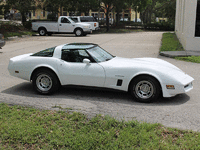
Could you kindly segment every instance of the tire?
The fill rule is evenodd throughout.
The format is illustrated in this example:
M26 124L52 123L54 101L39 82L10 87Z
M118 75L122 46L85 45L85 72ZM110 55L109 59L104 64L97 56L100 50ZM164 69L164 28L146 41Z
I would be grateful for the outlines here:
M75 30L75 35L78 36L82 36L83 34L83 30L79 28Z
M136 99L136 101L141 102L147 103L152 102L152 101L157 99L160 94L161 90L160 84L159 83L155 78L148 76L140 76L132 80L129 90L134 99Z
M44 70L40 70L35 73L34 72L32 83L33 83L33 87L35 91L41 94L46 95L53 93L59 89L60 85L60 83L56 75L52 71L45 69Z
M41 36L45 36L47 32L45 28L40 28L38 31L39 35Z

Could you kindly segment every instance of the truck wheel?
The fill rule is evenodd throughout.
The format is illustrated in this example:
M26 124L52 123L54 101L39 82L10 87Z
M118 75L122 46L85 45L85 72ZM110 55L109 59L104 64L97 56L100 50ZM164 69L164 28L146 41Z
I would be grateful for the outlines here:
M45 28L40 28L39 31L39 35L41 36L45 36L47 32Z
M78 36L82 36L83 34L83 30L81 29L76 29L75 31L75 35Z

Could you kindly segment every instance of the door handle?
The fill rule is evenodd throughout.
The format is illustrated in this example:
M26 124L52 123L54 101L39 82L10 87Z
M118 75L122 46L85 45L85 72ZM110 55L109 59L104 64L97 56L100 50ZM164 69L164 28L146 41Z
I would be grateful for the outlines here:
M59 25L62 26L62 24Z

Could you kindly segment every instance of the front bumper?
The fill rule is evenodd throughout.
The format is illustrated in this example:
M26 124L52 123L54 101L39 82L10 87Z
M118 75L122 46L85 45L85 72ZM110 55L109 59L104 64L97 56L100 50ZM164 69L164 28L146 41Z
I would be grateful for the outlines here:
M173 89L168 89L167 90L166 85L168 85L170 84L164 84L162 85L163 93L163 97L172 97L178 94L186 93L192 90L193 88L193 84L191 83L195 80L193 78L188 75L184 75L186 76L183 81L178 84L175 84L171 83L173 84L169 83L171 84L169 85L174 85L175 88Z
M96 27L95 30L100 30L100 27Z
M5 44L6 42L4 40L0 40L0 48L2 48Z
M84 29L84 31L83 29L84 33L91 34L92 33L92 29Z

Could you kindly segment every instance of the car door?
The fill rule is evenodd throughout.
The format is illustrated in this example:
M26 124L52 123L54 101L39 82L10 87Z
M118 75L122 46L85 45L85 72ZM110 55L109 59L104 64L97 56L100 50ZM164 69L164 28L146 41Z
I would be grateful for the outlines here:
M73 24L65 17L61 17L61 18L60 22L58 26L59 26L59 32L68 33L70 33L74 31L74 24Z
M88 58L86 59L91 59L88 53L84 50L62 50L62 54L59 67L59 72L61 80L64 85L78 85L91 86L102 87L104 86L105 78L105 72L102 66L97 63L93 62L92 62L88 64L87 63L83 63L83 59Z

